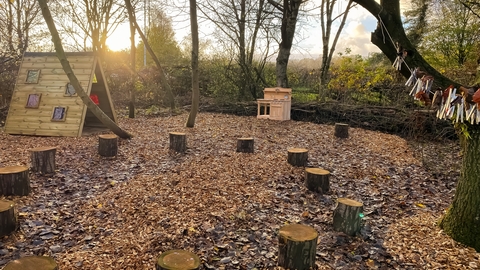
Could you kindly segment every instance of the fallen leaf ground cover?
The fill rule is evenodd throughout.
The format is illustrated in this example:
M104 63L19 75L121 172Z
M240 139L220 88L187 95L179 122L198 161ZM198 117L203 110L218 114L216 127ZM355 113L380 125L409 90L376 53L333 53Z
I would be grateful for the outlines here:
M452 240L437 227L436 223L452 200L458 175L459 149L457 143L408 142L397 136L351 127L349 139L334 139L334 126L292 121L280 122L220 114L200 113L195 128L184 128L186 115L152 118L120 119L120 125L136 135L132 140L120 140L118 156L113 158L100 157L97 153L98 137L93 135L76 138L13 136L0 133L0 166L29 165L28 149L43 146L57 146L56 162L58 169L54 175L31 174L32 193L25 197L6 196L16 203L20 227L14 234L0 239L0 267L13 259L33 254L53 256L61 269L154 269L156 257L163 252L172 249L185 249L195 253L202 259L202 269L276 269L278 247L277 236L279 228L285 224L300 223L314 227L319 233L316 265L318 269L477 269L480 265L480 254ZM354 238L332 230L332 214L338 197L346 197L363 202L365 216L361 233ZM308 191L304 184L304 168L293 167L287 163L287 150L294 147L308 148L308 167L320 167L330 171L330 191L324 194ZM168 132L186 132L188 152L180 154L169 151ZM250 154L235 152L238 137L254 137L256 153Z

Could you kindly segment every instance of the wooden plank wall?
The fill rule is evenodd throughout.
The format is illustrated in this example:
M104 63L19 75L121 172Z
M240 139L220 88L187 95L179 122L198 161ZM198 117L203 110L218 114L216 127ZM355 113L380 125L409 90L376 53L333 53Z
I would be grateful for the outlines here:
M58 59L55 54L44 54L38 53L30 56L26 54L20 69L5 126L5 132L11 134L37 135L44 136L79 136L81 128L83 114L86 107L78 96L64 96L66 85L69 81ZM94 55L83 54L73 55L67 55L68 60L81 84L88 94L91 83L92 70L94 67ZM65 120L60 122L55 121L51 121L53 108L56 106L68 107ZM38 108L26 108L28 94L41 93L41 98ZM36 69L41 70L38 83L26 83L27 70Z

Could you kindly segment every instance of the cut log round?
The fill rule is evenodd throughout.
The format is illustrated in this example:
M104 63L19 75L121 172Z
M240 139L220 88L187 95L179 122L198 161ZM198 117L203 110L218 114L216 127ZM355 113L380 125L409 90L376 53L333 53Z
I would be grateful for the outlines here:
M310 191L322 193L322 194L329 191L329 182L330 172L326 170L319 168L306 168L305 171L305 182L306 186Z
M0 200L0 237L7 235L8 235L16 230L17 221L14 207L15 205L13 201L5 200Z
M252 138L238 138L237 141L237 152L249 153L253 153L254 151L254 139Z
M31 170L34 172L39 172L43 174L47 173L51 173L55 172L55 161L56 147L40 147L38 148L30 149L31 157Z
M279 231L279 246L278 265L287 269L310 269L315 267L315 259L318 234L316 230L310 226L299 224L292 224L281 227Z
M337 201L338 205L334 211L333 218L333 224L334 230L343 232L349 235L353 236L360 231L361 227L361 220L363 216L363 203L353 200L346 198L338 198Z
M114 134L101 134L103 135L99 135L99 140L98 151L99 155L107 157L113 157L117 155L118 147L118 136Z
M28 256L12 261L7 264L3 270L58 270L58 266L54 259L50 257L44 256Z
M306 166L308 158L308 150L303 148L293 148L288 150L288 157L287 159L289 164L294 165L292 166L302 167Z
M183 250L170 250L163 253L158 257L156 265L156 270L192 270L199 269L200 264L200 260L198 256L191 252Z
M170 149L180 153L184 153L186 150L186 134L184 133L175 132L171 132L169 133L170 145Z
M336 123L335 126L334 136L340 138L347 138L349 137L349 133L348 132L349 126L348 124Z
M24 166L11 166L9 167L0 168L0 195L4 195L6 196L10 195L21 196L27 196L30 192L30 187L29 174L28 167Z

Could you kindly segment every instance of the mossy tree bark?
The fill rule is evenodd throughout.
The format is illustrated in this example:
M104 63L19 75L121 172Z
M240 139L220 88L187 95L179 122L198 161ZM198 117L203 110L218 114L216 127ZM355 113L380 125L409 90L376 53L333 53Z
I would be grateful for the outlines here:
M473 126L469 125L468 129L471 139L467 139L464 134L460 134L463 156L461 174L457 186L452 204L443 218L440 223L440 227L455 240L472 247L480 253L480 161L480 127L477 125Z
M98 151L99 155L107 157L112 157L117 155L118 149L118 138L116 135L112 134L106 134L102 135L99 135L99 142Z
M254 138L238 138L237 141L237 152L250 153L254 153Z
M17 221L14 206L15 208L15 205L13 201L5 200L0 200L0 237L7 235L8 235L16 230Z
M279 242L278 265L283 267L286 269L294 269L301 270L312 269L315 265L316 250L318 235L317 231L313 228L309 226L300 224L292 224L281 227L279 231Z
M180 153L184 153L186 150L186 134L184 133L174 132L170 132L169 135L169 149L173 150Z
M336 123L335 126L334 132L334 136L338 138L348 138L349 136L349 125L347 124L340 123Z

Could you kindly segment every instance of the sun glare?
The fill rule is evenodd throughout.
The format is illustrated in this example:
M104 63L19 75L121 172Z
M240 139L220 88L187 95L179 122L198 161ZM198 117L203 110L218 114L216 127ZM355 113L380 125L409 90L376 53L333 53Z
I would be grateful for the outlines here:
M126 25L120 25L107 39L107 45L110 50L115 51L119 51L127 49L131 48L130 47L130 33L128 24L124 24Z

